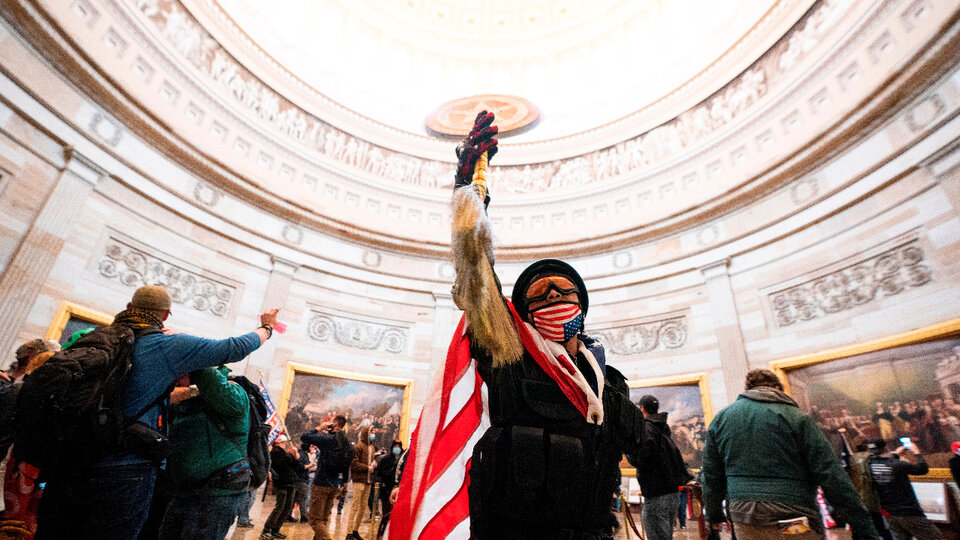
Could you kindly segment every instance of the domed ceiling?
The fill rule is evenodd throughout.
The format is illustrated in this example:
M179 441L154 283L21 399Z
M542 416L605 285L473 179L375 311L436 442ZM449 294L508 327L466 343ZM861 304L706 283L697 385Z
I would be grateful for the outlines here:
M622 119L661 99L697 77L749 39L769 31L777 0L643 0L615 1L481 0L465 2L430 0L288 0L280 3L255 0L212 0L264 52L306 84L340 105L392 128L424 135L424 118L442 102L477 94L517 95L533 102L543 115L539 125L509 142L539 141L572 135ZM755 60L764 48L755 48L748 60ZM774 25L773 39L784 30Z

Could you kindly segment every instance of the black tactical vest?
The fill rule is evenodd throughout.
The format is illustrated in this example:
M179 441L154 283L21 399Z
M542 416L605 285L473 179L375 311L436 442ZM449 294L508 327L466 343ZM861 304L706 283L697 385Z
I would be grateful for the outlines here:
M483 540L490 538L560 538L593 539L610 538L616 521L611 512L612 495L619 481L619 464L623 442L620 431L621 394L608 385L603 391L605 416L604 424L600 426L589 423L529 354L515 364L495 369L481 351L473 350L473 357L478 360L478 369L488 389L491 426L474 448L469 491L472 537ZM580 358L577 365L585 365L585 360Z

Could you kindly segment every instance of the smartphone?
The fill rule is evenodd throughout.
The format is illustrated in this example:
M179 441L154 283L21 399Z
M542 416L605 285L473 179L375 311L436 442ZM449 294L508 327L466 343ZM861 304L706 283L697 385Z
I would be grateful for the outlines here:
M903 447L911 451L914 447L910 437L901 437L899 439Z

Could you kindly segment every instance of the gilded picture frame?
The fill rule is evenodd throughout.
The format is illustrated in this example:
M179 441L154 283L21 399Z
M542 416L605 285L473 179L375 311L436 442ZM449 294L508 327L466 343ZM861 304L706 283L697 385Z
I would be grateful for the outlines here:
M645 394L651 394L661 399L660 412L676 412L671 410L672 406L664 400L661 392L661 396L657 396L657 389L667 387L687 387L691 392L699 393L699 411L692 412L702 414L703 422L698 428L699 434L693 433L695 440L699 440L700 450L702 452L702 437L713 416L713 412L708 375L704 372L657 378L628 380L631 401L635 403ZM692 471L696 471L700 468L699 463L689 455L681 441L678 445ZM621 472L623 476L636 476L636 470L629 465L625 458L621 462ZM691 418L686 417L676 420L668 414L668 423L673 429L676 421L686 421Z
M294 387L298 377L316 377L327 379L328 386L337 387L339 391L349 392L359 390L387 395L389 400L394 401L393 390L401 392L403 397L393 403L400 408L399 424L395 438L403 442L404 448L408 447L410 432L410 423L413 380L408 379L326 368L291 361L287 366L279 406L279 411L282 418L287 419L292 397L298 398L301 412L311 403L322 404L330 395L293 396L295 392L302 391ZM325 411L310 415L311 419L316 419L327 412ZM295 426L288 425L292 436L297 437ZM353 394L338 398L349 402ZM377 445L382 446L390 441L377 440ZM395 437L387 434L387 439Z
M64 343L73 332L85 326L91 326L110 325L114 319L113 315L105 313L68 301L62 301L59 306L47 330L44 338Z
M791 373L797 374L798 370L846 360L853 366L859 365L852 358L860 357L859 361L866 363L871 362L872 355L883 355L894 359L886 361L893 366L895 362L908 362L918 347L924 344L928 347L936 346L942 348L951 346L950 340L960 340L960 318L882 338L835 348L819 352L770 361L769 367L782 380L785 391L800 402L810 400L796 394L797 389L791 387ZM947 467L931 467L930 472L925 476L911 477L916 482L945 482L953 480ZM801 402L801 408L806 408L805 412L811 413L813 408L811 403L808 408ZM883 412L878 407L875 418L879 418ZM875 406L880 407L881 401ZM874 386L876 381L870 381Z

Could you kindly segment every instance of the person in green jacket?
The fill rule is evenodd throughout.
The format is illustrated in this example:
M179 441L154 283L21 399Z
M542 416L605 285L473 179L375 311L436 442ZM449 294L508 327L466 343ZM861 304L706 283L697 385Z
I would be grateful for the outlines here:
M709 427L705 442L703 465L703 494L706 518L716 530L726 521L722 507L724 499L737 537L742 540L780 538L783 533L796 540L824 539L824 531L816 499L818 487L822 488L825 497L852 529L854 540L878 538L868 513L826 438L809 416L803 414L796 403L783 392L783 386L773 371L757 369L747 373L745 390L734 403L717 413Z
M250 467L246 459L249 428L249 398L241 386L226 379L230 369L223 366L195 371L190 374L190 382L196 386L196 396L169 406L171 454L167 462L167 468L175 493L167 508L160 531L161 540L185 539L223 540L238 512L241 502L250 480Z

